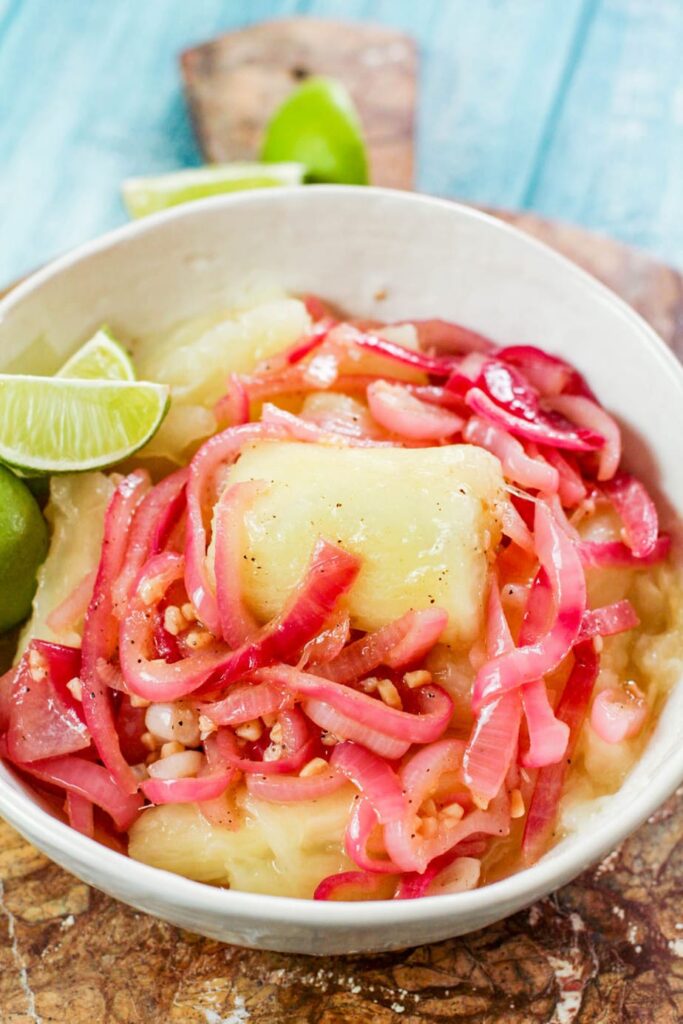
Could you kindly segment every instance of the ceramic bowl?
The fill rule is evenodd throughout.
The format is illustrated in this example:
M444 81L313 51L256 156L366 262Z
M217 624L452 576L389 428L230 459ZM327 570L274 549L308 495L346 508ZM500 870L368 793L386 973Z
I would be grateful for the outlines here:
M667 348L639 316L590 276L536 241L494 219L453 203L411 194L366 188L319 187L262 191L202 201L127 226L60 259L22 284L0 306L0 369L11 372L52 372L100 323L107 322L124 337L159 328L183 318L256 297L273 288L316 293L361 316L385 319L435 316L457 320L504 343L534 342L573 361L625 427L627 463L647 480L664 503L669 528L676 525L674 510L683 508L683 461L678 450L683 431L683 371ZM387 950L443 939L485 926L529 904L567 882L604 855L644 821L683 781L683 746L680 741L683 700L683 680L671 695L645 753L625 783L583 830L568 836L532 867L505 880L471 892L402 902L322 903L212 888L121 857L56 820L7 766L0 767L0 813L38 848L81 879L125 902L182 927L228 942L274 950L321 954Z

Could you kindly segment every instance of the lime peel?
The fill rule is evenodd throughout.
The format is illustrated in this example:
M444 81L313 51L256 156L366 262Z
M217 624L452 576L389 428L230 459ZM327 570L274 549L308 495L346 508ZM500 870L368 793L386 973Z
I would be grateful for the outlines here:
M308 181L322 183L335 183L365 185L369 182L368 159L359 116L348 91L342 83L332 78L314 76L306 80L290 93L273 115L267 125L261 154L265 162L288 160L301 161L306 167Z
M170 405L168 386L149 382L111 381L12 375L0 375L0 461L23 471L56 473L77 472L104 467L120 461L144 446L157 430Z

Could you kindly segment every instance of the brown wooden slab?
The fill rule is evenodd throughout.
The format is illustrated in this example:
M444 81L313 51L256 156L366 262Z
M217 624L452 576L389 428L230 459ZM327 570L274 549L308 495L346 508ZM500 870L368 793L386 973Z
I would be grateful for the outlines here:
M438 1024L673 1024L683 1019L683 790L614 854L548 899L502 923L460 939L382 956L314 959L243 950L191 935L117 903L57 868L0 821L0 1024L113 1024ZM574 227L549 223L527 215L500 215L571 256L634 304L678 352L683 355L683 277L641 253Z
M384 27L306 18L266 22L228 34L181 54L181 65L189 104L201 149L207 160L214 162L256 158L267 120L297 82L311 75L328 75L344 81L359 111L369 149L373 184L407 189L413 186L413 163L412 144L415 106L416 50L410 37Z

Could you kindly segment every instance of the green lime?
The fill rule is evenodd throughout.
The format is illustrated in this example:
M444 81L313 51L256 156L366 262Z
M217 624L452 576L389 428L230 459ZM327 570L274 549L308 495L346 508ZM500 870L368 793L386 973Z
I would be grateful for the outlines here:
M135 372L131 359L123 348L113 337L104 326L75 353L68 360L55 376L66 378L116 380L135 381Z
M268 187L298 185L302 183L305 169L301 164L289 162L265 165L258 163L237 163L214 165L183 170L153 177L130 178L123 182L122 193L127 210L132 217L139 218L182 203L210 196L236 191Z
M359 117L347 90L337 80L313 76L294 90L276 111L267 125L261 156L265 162L295 160L305 165L307 180L314 182L357 184L368 184L368 160Z
M157 430L166 413L169 402L169 391L166 386L148 382L85 380L14 375L0 375L0 461L29 472L73 472L93 469L113 464L130 455L145 444Z
M25 484L6 468L0 465L0 633L22 621L28 615L35 590L37 569L46 556L48 544L48 533L46 523L33 496Z

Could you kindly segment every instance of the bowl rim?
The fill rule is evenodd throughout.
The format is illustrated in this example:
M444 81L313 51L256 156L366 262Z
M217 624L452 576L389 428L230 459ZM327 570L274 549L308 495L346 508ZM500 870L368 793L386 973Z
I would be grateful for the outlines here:
M207 921L223 918L336 931L423 922L426 918L436 922L457 917L483 917L500 903L503 915L570 881L635 831L683 782L683 750L682 746L616 820L600 822L599 809L589 831L576 834L576 840L565 849L555 848L535 864L501 880L468 892L425 897L407 901L320 902L310 899L246 892L215 887L134 860L82 835L47 812L26 792L17 791L0 777L0 813L18 831L44 849L57 851L73 867L92 876L119 879L132 900L156 896L160 902L206 914ZM386 199L440 209L516 237L579 281L593 299L609 305L635 331L653 359L673 381L683 397L683 367L650 325L627 303L581 267L546 244L490 214L455 201L423 194L376 187L318 185L305 188L284 187L210 197L166 210L119 227L60 256L16 285L0 303L0 321L43 283L105 251L154 230L159 225L190 220L206 209L303 201L308 194L317 202L319 197L353 196L360 202ZM4 767L15 775L10 763Z

